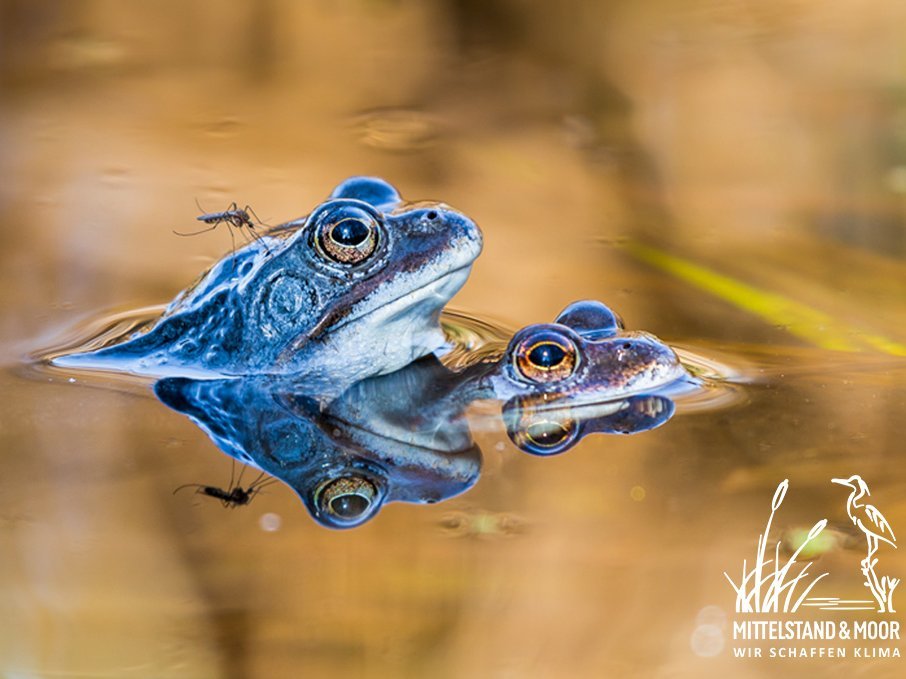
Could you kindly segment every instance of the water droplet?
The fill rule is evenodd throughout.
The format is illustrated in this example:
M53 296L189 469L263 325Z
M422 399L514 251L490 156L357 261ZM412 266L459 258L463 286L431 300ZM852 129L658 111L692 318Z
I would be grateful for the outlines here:
M714 605L709 605L702 608L698 613L696 617L696 625L712 625L722 629L726 626L727 618L727 614L721 607Z
M262 530L266 532L275 532L280 529L282 522L282 518L279 514L268 512L269 513L262 514L259 519L259 525Z
M722 651L724 646L724 635L721 628L712 624L703 624L696 627L691 636L690 641L690 645L693 652L700 657L714 657Z

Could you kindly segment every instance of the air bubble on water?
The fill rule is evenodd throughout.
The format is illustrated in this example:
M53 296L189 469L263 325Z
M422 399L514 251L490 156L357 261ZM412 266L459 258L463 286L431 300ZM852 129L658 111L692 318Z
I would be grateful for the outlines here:
M724 634L722 629L716 625L710 624L703 624L696 627L693 632L690 639L690 645L694 654L700 657L713 657L719 654L723 650L724 644Z
M714 605L709 605L702 608L698 613L696 617L696 624L701 625L708 624L722 628L726 626L727 620L727 614L721 607Z
M279 514L269 512L261 515L259 519L259 525L262 530L266 532L275 532L279 530L283 521Z

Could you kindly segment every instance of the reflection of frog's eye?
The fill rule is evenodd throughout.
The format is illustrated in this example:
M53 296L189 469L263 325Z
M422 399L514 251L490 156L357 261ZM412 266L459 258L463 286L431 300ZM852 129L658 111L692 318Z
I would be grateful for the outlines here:
M375 251L377 247L379 234L377 224L372 218L363 214L362 217L349 217L330 222L323 223L320 227L317 236L318 246L325 255L336 262L344 264L359 264L368 259Z
M372 509L377 493L375 486L369 481L364 478L356 476L348 476L329 481L317 490L315 496L315 502L319 511L323 514L343 523L353 523L365 517Z
M518 374L529 381L544 383L560 381L569 377L575 372L578 362L578 354L576 346L565 334L551 330L530 334L518 343L513 353L513 365Z
M571 414L568 408L556 406L556 396L553 401L535 395L526 397L518 397L504 404L502 410L507 433L510 439L519 449L535 455L546 456L558 454L569 450L582 438L581 425Z
M558 446L570 437L574 428L574 424L570 419L564 422L550 421L539 421L532 424L525 429L523 433L528 442L540 449L551 449Z
M579 428L574 420L567 418L559 420L552 420L538 419L522 429L508 432L513 443L522 450L531 454L544 456L558 454L570 449L578 439Z

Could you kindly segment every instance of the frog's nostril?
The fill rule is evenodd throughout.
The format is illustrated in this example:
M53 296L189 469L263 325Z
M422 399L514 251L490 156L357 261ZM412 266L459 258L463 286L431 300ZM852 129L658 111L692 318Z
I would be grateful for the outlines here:
M438 215L438 213L437 212L432 210L428 212L426 216L428 220L433 220L437 219Z

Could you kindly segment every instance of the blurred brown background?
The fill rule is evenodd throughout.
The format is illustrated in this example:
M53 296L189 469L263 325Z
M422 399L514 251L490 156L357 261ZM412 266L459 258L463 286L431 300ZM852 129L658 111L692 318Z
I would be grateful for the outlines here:
M407 199L442 199L474 218L484 230L487 247L454 307L512 327L549 320L573 299L596 297L616 307L629 324L730 363L752 379L745 407L678 417L664 428L635 438L593 437L560 459L538 460L515 451L498 430L476 434L486 453L483 481L464 497L434 508L391 506L360 530L337 534L315 527L288 489L276 489L239 512L170 492L181 482L226 482L230 463L189 422L146 397L3 374L0 425L0 672L13 676L617 676L801 676L802 670L901 677L899 661L772 663L733 660L725 646L701 645L703 624L725 643L733 595L720 573L750 556L777 482L792 479L782 527L812 524L821 515L845 529L844 495L828 478L860 472L894 526L906 525L906 484L901 465L906 228L906 4L895 0L778 0L531 3L519 0L158 2L0 0L0 348L8 366L74 322L105 310L167 301L230 245L226 232L182 239L171 233L195 225L196 199L207 212L247 202L270 224L303 215L349 174L377 174L393 182ZM859 591L858 552L839 549L820 566L839 573L836 587ZM448 511L474 518L473 528L454 539L442 529ZM266 511L283 517L280 532L262 532L257 521ZM504 517L518 518L519 534L496 533ZM885 563L902 577L903 559L890 552ZM655 259L640 257L634 243L656 249ZM663 254L697 269L670 269Z

